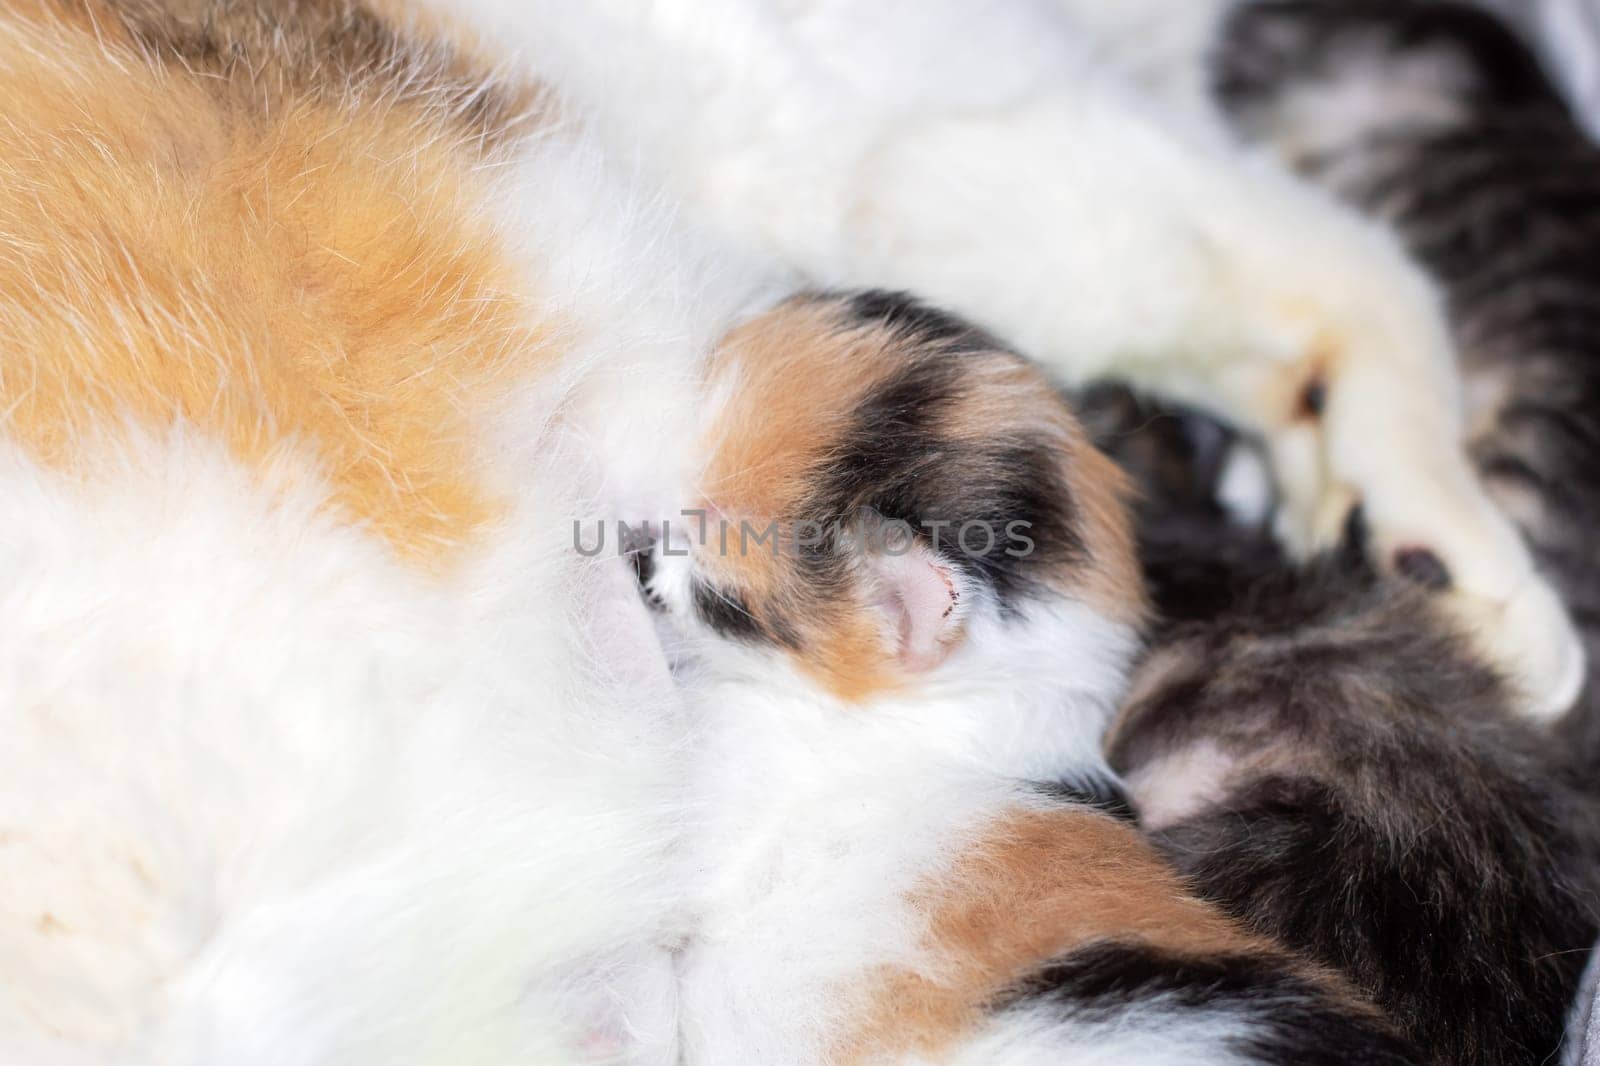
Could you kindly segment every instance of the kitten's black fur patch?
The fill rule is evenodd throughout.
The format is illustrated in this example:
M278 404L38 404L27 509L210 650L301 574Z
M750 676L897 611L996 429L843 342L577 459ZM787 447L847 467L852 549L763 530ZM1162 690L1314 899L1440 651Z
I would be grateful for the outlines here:
M1257 955L1182 956L1141 944L1102 943L1064 955L1007 994L999 1008L1044 1005L1075 1018L1110 1020L1134 1003L1159 999L1162 1009L1184 1014L1248 1018L1248 1034L1237 1041L1237 1051L1250 1062L1288 1066L1401 1066L1422 1060L1378 1018L1330 995L1327 990L1281 959Z
M1134 500L1135 525L1148 588L1163 618L1169 621L1209 619L1234 605L1249 577L1265 577L1287 568L1288 560L1266 526L1248 529L1233 525L1215 493L1231 448L1241 446L1246 438L1207 415L1161 406L1116 383L1100 383L1077 394L1072 400L1091 438L1132 477L1139 491ZM1351 545L1351 554L1359 554L1359 545Z
M1073 778L1036 783L1035 787L1046 796L1063 802L1086 806L1124 822L1136 822L1136 817L1122 784L1113 777L1102 773L1093 775L1088 774Z
M955 315L922 302L909 293L877 289L870 289L847 294L825 294L823 298L838 296L846 300L846 313L849 318L862 324L887 327L902 332L915 344L972 350L1004 350L999 342L977 327Z
M863 399L807 505L807 514L848 519L868 508L887 521L908 523L921 541L936 547L944 559L992 586L1004 607L1036 588L1045 569L1083 560L1086 551L1063 464L1068 458L1047 427L1018 424L996 428L992 435L976 440L948 422L955 402L983 386L978 360L1021 360L977 328L901 294L873 291L846 297L825 294L818 299L844 300L845 324L888 326L919 345L918 356ZM1025 523L1031 550L1009 539L1006 530L1012 522ZM960 529L970 522L992 531L992 539L973 530L963 546ZM824 554L813 560L813 573L834 565ZM927 522L945 523L941 530L929 531Z

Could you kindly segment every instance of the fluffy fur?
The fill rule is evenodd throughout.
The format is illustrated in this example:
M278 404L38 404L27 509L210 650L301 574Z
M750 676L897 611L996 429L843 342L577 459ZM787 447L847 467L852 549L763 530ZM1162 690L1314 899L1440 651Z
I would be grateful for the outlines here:
M554 81L616 153L635 159L733 245L777 256L822 286L884 285L914 291L977 322L1077 381L1106 370L1218 411L1264 436L1286 502L1281 529L1300 554L1336 542L1349 508L1360 501L1371 527L1374 561L1385 571L1418 546L1442 559L1454 590L1447 600L1520 686L1532 711L1553 714L1569 706L1581 681L1583 653L1556 598L1536 576L1524 545L1479 489L1461 452L1442 444L1461 440L1451 347L1431 289L1386 234L1231 147L1206 100L1203 77L1157 73L1136 59L1147 39L1163 55L1199 62L1227 3L1012 1L988 6L979 18L960 0L859 4L836 0L790 7L735 0L526 4L522 0L429 0ZM1324 397L1314 413L1302 402L1309 389Z
M0 1042L13 1062L567 1062L583 1030L605 1031L616 986L593 978L616 958L638 973L639 999L671 1002L661 945L675 932L676 697L663 668L649 669L648 622L621 567L592 565L571 552L569 522L606 499L580 424L551 417L581 394L584 369L619 346L693 348L683 312L695 252L640 224L620 183L594 181L583 150L551 142L514 157L495 154L480 96L458 92L453 52L363 44L361 11L347 3L215 8L162 25L155 5L13 4L0 19L5 56L4 455L4 716L4 987ZM574 283L618 244L663 293L611 278L602 298ZM542 231L519 208L533 187L543 194Z
M1591 471L1600 405L1600 328L1593 311L1600 247L1592 229L1600 214L1600 151L1581 131L1525 46L1493 17L1460 4L1341 4L1260 4L1236 20L1221 56L1220 90L1246 134L1274 145L1303 172L1365 211L1393 225L1442 285L1460 353L1471 455L1488 489L1528 538L1539 563L1561 590L1587 646L1595 647L1600 596L1588 536L1600 514ZM1592 760L1600 750L1596 687L1587 684L1579 708L1561 724L1574 735L1576 754Z
M953 4L916 12L654 5L624 23L612 5L443 4L427 18L344 0L20 0L0 15L3 408L0 701L10 742L0 756L3 976L0 1047L24 1062L232 1063L598 1061L804 1059L833 1047L1000 1062L1061 1056L1292 1062L1326 1024L1390 1062L1402 1049L1340 984L1171 890L1155 891L1147 930L1072 925L1084 864L1148 888L1173 882L1129 828L1028 782L1104 790L1094 740L1132 652L1138 614L1115 489L1029 369L985 342L977 360L1014 387L936 439L973 459L951 497L968 504L1048 492L1079 540L1009 607L1001 559L957 575L925 553L875 571L825 562L879 656L935 687L867 684L873 713L851 714L804 669L815 641L771 652L763 641L795 603L763 600L766 629L708 667L692 705L672 682L623 563L573 550L573 519L666 517L715 494L700 445L751 383L717 368L796 271L843 282L865 273L924 286L1083 372L1115 360L1275 434L1279 476L1308 475L1292 523L1308 546L1354 488L1373 515L1383 561L1415 537L1445 560L1465 611L1506 604L1518 626L1485 634L1542 708L1561 701L1573 657L1515 541L1463 473L1446 404L1396 409L1369 376L1392 357L1417 398L1449 394L1447 351L1426 290L1386 243L1277 173L1242 164L1206 125L1194 78L1111 68L1142 19L1117 20L1104 62L1092 53L1090 6L1018 4L973 23ZM936 384L955 355L922 310L867 295L852 328ZM1069 473L1020 487L977 428L989 419ZM1037 937L982 908L997 887L1037 908ZM1326 424L1286 424L1313 375L1330 395ZM1003 953L922 936L942 915L954 931L992 928ZM833 494L893 518L876 473ZM1171 54L1199 55L1209 17L1170 23ZM927 62L972 48L971 78L929 77ZM798 333L813 355L839 343L837 317ZM1114 957L1120 984L1083 984L1099 951ZM819 380L802 390L825 409L845 384ZM677 195L712 232L696 235L673 217ZM1195 1001L1218 973L1229 994ZM941 614L962 587L976 606ZM834 880L842 848L863 860ZM1403 476L1442 494L1413 500ZM757 670L722 669L753 649Z
M1112 733L1111 756L1156 842L1203 893L1249 924L1346 973L1378 1001L1435 1063L1544 1062L1553 1052L1599 921L1600 819L1588 781L1565 774L1548 739L1513 722L1495 680L1412 594L1365 579L1358 567L1327 564L1308 573L1251 580L1229 573L1209 595L1228 590L1231 606L1208 619L1173 626L1135 679L1135 696ZM1164 580L1187 596L1194 585L1167 572Z
M1175 511L1154 517L1146 531L1147 560L1164 609L1174 618L1135 677L1133 695L1112 733L1110 752L1148 832L1202 893L1251 925L1348 974L1437 1062L1545 1062L1561 1038L1563 1018L1598 927L1600 816L1588 778L1568 772L1551 738L1516 723L1496 680L1415 593L1375 580L1355 559L1327 560L1302 573L1272 562L1271 546L1196 512ZM1207 528L1218 551L1197 564L1193 532Z
M1230 448L1226 430L1150 410L1122 395L1103 393L1093 401L1104 433L1147 490L1141 536L1158 606L1171 621L1135 681L1133 698L1112 734L1111 755L1162 850L1233 914L1351 975L1437 1063L1551 1062L1600 917L1600 811L1595 795L1592 686L1555 738L1514 721L1498 681L1415 595L1375 579L1350 552L1295 572L1261 532L1235 524L1211 496ZM1524 49L1487 15L1455 5L1300 3L1263 4L1240 15L1223 53L1223 88L1245 123L1351 199L1389 218L1443 282L1462 347L1476 459L1493 490L1507 500L1580 618L1586 618L1596 568L1576 540L1593 495L1590 373L1594 352L1582 298L1593 241L1582 219L1600 165Z
M1381 1020L1337 984L1195 901L1126 823L1097 808L1112 781L1096 745L1137 642L1143 604L1116 475L1037 373L966 324L901 297L867 293L792 300L731 335L712 372L727 400L708 425L704 510L717 519L838 522L818 543L782 536L776 554L725 543L717 530L655 545L641 571L675 638L678 674L696 695L695 783L705 824L687 847L706 880L694 889L694 927L678 955L687 1061L909 1062L1170 1061L1176 1052L1200 1062L1410 1061ZM813 418L790 421L759 383L777 366L791 391L834 367L843 348L856 364L848 386L804 401ZM745 460L751 398L775 410L753 493ZM956 532L1014 517L1028 526L1028 550ZM890 520L907 523L908 540L886 546L850 535ZM849 639L848 660L829 651L838 637Z

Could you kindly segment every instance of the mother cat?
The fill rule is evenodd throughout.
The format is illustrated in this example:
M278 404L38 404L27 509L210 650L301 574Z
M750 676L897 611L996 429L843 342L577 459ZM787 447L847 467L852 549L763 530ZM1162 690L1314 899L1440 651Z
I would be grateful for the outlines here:
M671 514L698 492L702 362L721 336L772 304L781 272L749 259L770 252L826 280L879 269L1002 326L1078 374L1110 363L1270 431L1297 504L1286 532L1310 547L1361 497L1383 558L1419 543L1442 557L1487 647L1523 679L1534 710L1563 704L1580 664L1563 617L1454 451L1447 350L1427 292L1387 244L1289 183L1151 118L1132 74L1105 69L1064 9L1018 3L969 29L950 4L905 23L861 24L825 7L653 8L613 25L604 4L533 14L523 5L413 13L343 1L15 0L0 15L0 494L0 711L8 739L0 758L0 1048L18 1062L508 1062L611 1056L615 1017L673 1022L670 946L683 935L684 715L623 568L572 551L572 518ZM747 56L766 32L794 81L729 80L698 50L720 40ZM956 41L992 60L934 84L885 56L947 56ZM786 331L800 388L832 389L806 353L831 351L832 325ZM539 86L487 63L474 37L538 47ZM700 239L676 225L666 182L721 236ZM1313 974L1310 987L1364 1027L1371 1021ZM623 1047L671 1046L671 1034L627 1031Z

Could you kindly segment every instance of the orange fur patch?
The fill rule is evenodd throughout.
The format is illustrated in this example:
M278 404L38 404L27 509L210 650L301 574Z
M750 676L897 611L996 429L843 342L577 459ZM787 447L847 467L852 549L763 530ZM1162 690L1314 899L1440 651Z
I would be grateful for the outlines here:
M511 377L535 367L546 345L526 324L522 278L508 265L478 208L482 191L473 172L482 140L420 96L308 91L292 65L315 57L266 51L228 68L251 83L243 92L222 74L167 62L105 3L35 3L0 17L0 348L0 431L45 462L70 467L88 445L130 422L154 429L183 422L225 443L246 463L269 465L288 450L312 455L338 509L375 529L407 556L426 559L461 541L496 511L496 501L474 474L476 423Z
M910 902L926 916L928 967L923 973L899 970L885 974L871 995L864 1026L838 1045L842 1061L867 1061L879 1055L910 1050L932 1055L975 1027L996 997L1053 958L1097 942L1114 941L1145 944L1179 954L1238 953L1282 954L1269 942L1254 936L1211 906L1193 897L1134 828L1097 813L1063 807L1056 810L1019 810L991 827L984 840L961 857L951 870Z
M1139 559L1129 503L1134 491L1122 469L1085 439L1078 428L1069 475L1091 564L1075 569L1071 583L1089 605L1104 616L1135 625L1142 625L1149 620L1151 608Z
M879 383L906 363L907 354L886 331L841 328L837 308L828 302L790 301L728 334L713 359L712 378L729 386L731 394L704 447L709 460L701 481L709 509L736 529L746 520L760 530L773 520L786 535L797 521L823 521L852 517L800 514L800 508L852 423L857 404ZM889 663L889 645L875 615L854 599L819 600L793 565L793 544L781 544L778 558L765 549L702 556L703 565L744 594L748 608L764 626L797 628L807 647L799 662L845 700L857 700L897 682Z
M878 384L908 362L907 354L887 331L842 327L834 304L800 300L785 303L728 334L715 353L710 373L734 387L706 446L710 459L702 486L723 511L761 516L794 516L838 442L851 427L857 406Z

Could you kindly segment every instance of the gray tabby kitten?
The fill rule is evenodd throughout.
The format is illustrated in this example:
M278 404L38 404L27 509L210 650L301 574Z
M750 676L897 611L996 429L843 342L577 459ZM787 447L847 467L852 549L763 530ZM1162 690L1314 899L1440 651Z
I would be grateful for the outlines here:
M1229 442L1226 431L1198 417L1164 417L1122 390L1102 389L1082 405L1102 444L1133 471L1147 493L1140 520L1143 560L1165 622L1107 743L1148 832L1202 892L1253 926L1346 973L1437 1063L1542 1063L1551 1059L1600 917L1600 688L1591 677L1579 707L1551 736L1512 717L1499 683L1417 592L1374 577L1361 560L1359 515L1350 522L1349 549L1297 571L1279 556L1265 530L1239 526L1214 500ZM1446 292L1463 356L1477 463L1565 593L1593 651L1600 638L1600 552L1588 540L1600 511L1600 153L1581 134L1525 49L1492 18L1459 4L1345 1L1260 4L1240 9L1219 52L1219 89L1245 132L1272 144L1307 174L1394 225ZM1422 557L1408 575L1423 585L1440 577Z
M1585 136L1529 50L1495 18L1463 3L1396 0L1295 0L1246 6L1233 18L1217 60L1217 90L1247 137L1270 145L1300 170L1355 206L1392 224L1442 287L1460 352L1474 459L1494 495L1529 537L1541 566L1556 578L1592 653L1600 649L1600 569L1592 536L1600 526L1600 481L1592 472L1600 446L1600 150ZM1572 716L1568 724L1600 727L1598 714ZM1598 692L1592 684L1583 699L1592 707Z

